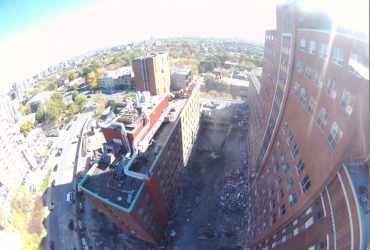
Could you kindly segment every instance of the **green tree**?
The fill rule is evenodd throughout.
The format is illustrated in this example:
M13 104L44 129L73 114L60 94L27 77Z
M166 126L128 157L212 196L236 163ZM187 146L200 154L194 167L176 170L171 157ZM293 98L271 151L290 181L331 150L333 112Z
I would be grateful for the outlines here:
M69 81L73 81L73 80L78 78L79 76L80 78L80 72L76 71L74 71L70 73L69 76Z
M69 114L72 116L78 113L79 111L79 109L76 103L71 103L68 107Z
M90 72L85 79L86 83L88 84L91 89L96 89L98 86L97 77L95 73L96 72Z
M30 104L27 103L26 105L20 104L20 109L23 115L26 115L31 114L32 111L31 110Z
M74 102L78 107L79 110L82 110L85 105L87 104L88 100L86 95L77 95L75 98Z
M26 121L25 121L21 124L20 128L20 132L24 135L27 136L32 128L33 124L32 121L28 120Z
M37 110L35 116L36 121L39 123L41 123L45 121L46 119L46 113L44 105L41 105Z
M75 89L72 93L72 101L75 101L76 96L79 94Z

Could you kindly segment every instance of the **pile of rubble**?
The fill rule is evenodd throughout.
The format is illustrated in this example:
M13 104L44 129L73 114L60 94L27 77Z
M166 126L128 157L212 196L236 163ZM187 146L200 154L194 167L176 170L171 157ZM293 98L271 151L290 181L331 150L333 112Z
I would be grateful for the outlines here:
M231 176L225 178L224 187L219 197L219 203L221 207L232 212L240 211L241 212L245 211L246 207L246 199L247 195L246 184L246 177L242 174L240 169L236 169Z

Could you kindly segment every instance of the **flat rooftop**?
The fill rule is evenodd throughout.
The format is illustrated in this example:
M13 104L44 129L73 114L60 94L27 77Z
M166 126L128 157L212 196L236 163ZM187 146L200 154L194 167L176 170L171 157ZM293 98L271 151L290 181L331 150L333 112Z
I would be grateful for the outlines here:
M119 206L125 208L129 208L144 181L132 177L126 176L123 172L120 178L116 178L115 174L122 156L120 153L116 154L112 153L112 158L111 163L101 162L94 165L89 171L86 177L81 181L80 186L97 195L99 199L106 199ZM153 137L152 142L145 152L140 152L129 170L132 170L144 174L152 170L151 167L161 149L165 144L167 139L175 125L181 111L186 103L187 99L175 99L169 103L169 109L168 117L163 121ZM102 149L99 150L102 154Z

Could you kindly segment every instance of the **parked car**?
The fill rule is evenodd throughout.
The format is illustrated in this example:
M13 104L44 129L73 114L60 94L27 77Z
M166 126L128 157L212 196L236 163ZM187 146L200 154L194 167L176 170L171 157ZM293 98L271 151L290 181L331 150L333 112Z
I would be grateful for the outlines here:
M72 192L68 192L70 193L67 193L66 200L68 204L72 204L73 202L73 196Z
M59 148L57 151L56 155L57 157L61 155L63 150L62 148Z
M54 241L49 241L49 244L50 250L54 250Z
M53 188L55 185L55 180L52 180L51 185Z
M71 127L71 125L68 125L66 129L68 131Z
M68 228L73 231L74 227L74 224L72 219L69 219L68 224Z
M53 210L55 206L55 204L53 200L49 205L48 207L49 211L53 211Z
M58 167L58 164L57 164L53 167L53 171L57 171Z
M72 120L76 121L78 118L78 116L74 116L76 117Z

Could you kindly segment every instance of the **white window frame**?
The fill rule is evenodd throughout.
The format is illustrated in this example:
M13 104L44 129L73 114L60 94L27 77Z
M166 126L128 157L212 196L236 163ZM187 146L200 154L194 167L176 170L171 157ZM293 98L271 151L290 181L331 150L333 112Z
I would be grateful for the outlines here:
M323 84L323 74L322 70L317 70L315 75L315 79L314 81L315 85L316 85L320 88L322 88Z
M305 51L306 46L306 42L305 39L300 39L300 43L299 50L304 51Z
M292 131L289 131L286 141L288 146L290 147L291 145L292 140L294 139L294 134L293 136Z
M344 49L338 47L334 47L333 50L332 62L337 65L339 66L343 66L344 60Z
M316 52L316 42L314 41L309 41L308 52L310 54L315 54Z
M324 107L323 106L320 110L318 117L316 121L316 123L319 127L321 131L323 131L325 126L326 126L328 118L328 113Z
M299 151L297 144L294 144L294 145L291 150L291 154L293 161L295 159Z
M307 175L305 175L301 181L300 183L302 194L306 193L312 185L311 182L310 177ZM307 186L308 184L308 188Z
M317 102L316 97L312 96L311 95L309 102L308 107L307 105L307 110L309 114L313 115L314 112L316 108L317 104Z
M336 97L336 85L337 85L335 80L333 79L328 79L328 84L326 89L326 93L334 100Z
M341 108L349 115L351 115L352 111L351 101L353 98L352 94L348 91L345 88L343 91L342 97L340 103Z
M329 134L327 138L330 145L332 149L335 149L336 147L339 143L343 135L343 131L339 125L335 122L333 122L332 126L329 132Z
M352 65L359 65L363 64L363 57L357 54L351 52L348 64L348 71L357 76L358 77L360 77L360 74L358 72Z
M304 168L305 165L303 159L301 158L297 161L296 166L297 176L299 176L302 172Z
M329 49L328 44L322 43L320 45L320 50L319 57L326 60L327 59L329 58Z

